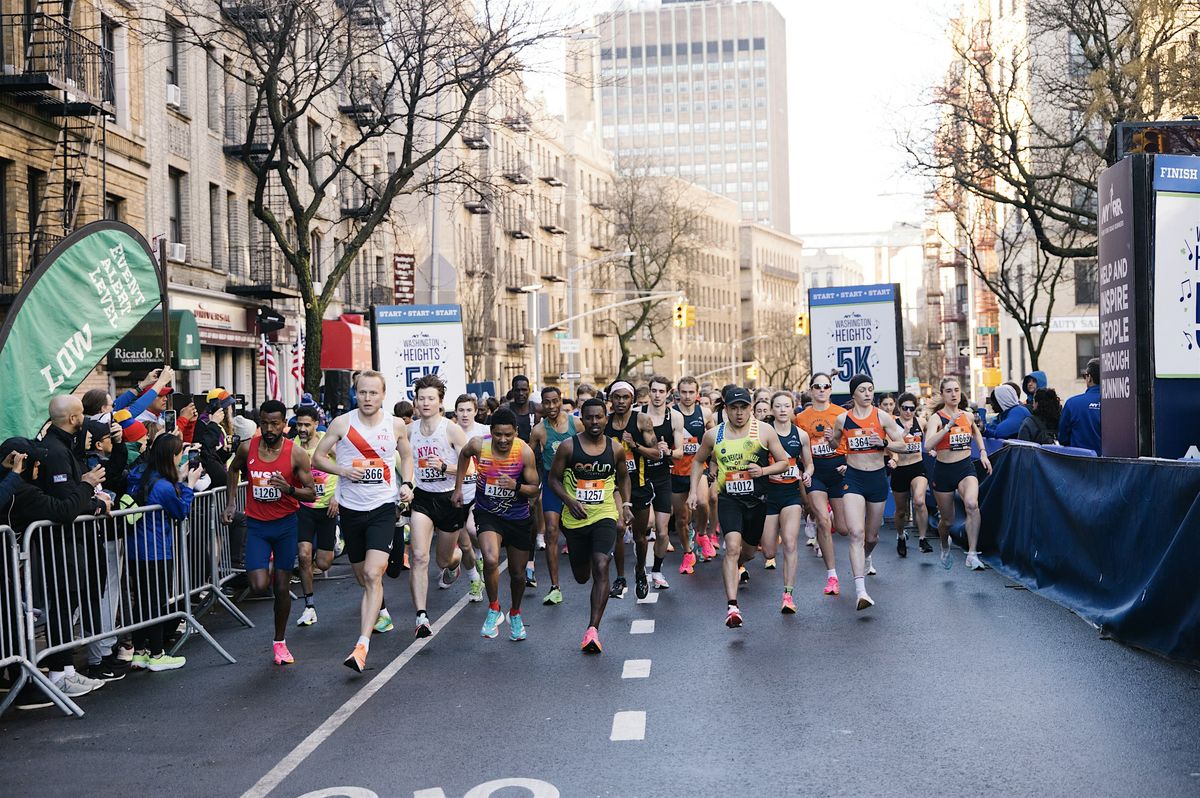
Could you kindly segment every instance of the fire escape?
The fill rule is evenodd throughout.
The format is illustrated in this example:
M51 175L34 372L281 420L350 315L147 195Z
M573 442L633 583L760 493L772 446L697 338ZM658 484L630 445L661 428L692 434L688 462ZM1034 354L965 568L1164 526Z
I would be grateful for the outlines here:
M42 152L51 153L50 166L44 177L29 185L29 218L25 232L8 231L0 255L0 294L13 295L38 262L60 241L76 227L83 196L92 177L99 174L103 186L106 164L105 135L107 118L116 111L112 52L83 34L70 20L70 4L60 0L37 0L25 13L0 14L0 92L46 119L58 131Z

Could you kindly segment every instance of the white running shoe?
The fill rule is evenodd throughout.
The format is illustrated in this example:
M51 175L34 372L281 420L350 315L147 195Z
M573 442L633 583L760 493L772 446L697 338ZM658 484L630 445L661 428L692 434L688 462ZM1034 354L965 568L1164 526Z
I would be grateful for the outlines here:
M306 606L303 611L296 624L298 626L311 626L317 622L317 615L314 607L310 606Z
M862 611L875 605L875 603L868 594L864 593L858 594L857 598L856 611Z
M951 555L951 550L947 547L941 549L940 558L942 566L947 571L951 570L953 562Z
M437 586L440 589L448 589L457 579L461 572L461 566L457 566L453 569L442 569Z
M536 550L541 551L545 550L546 548L545 538L544 534L538 534L536 537Z
M650 575L652 587L660 590L670 588L669 583L661 572L652 572Z
M872 576L877 575L877 572L874 566L872 561L872 557L868 555L866 559L866 563L867 567L866 574Z
M984 570L986 566L979 557L977 552L969 552L966 557L965 562L966 567L971 570Z

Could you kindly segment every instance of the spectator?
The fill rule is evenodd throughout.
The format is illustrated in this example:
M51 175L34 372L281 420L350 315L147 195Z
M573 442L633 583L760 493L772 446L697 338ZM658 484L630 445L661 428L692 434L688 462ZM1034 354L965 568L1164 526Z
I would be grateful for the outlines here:
M1089 361L1083 374L1085 380L1086 388L1083 393L1070 398L1064 403L1058 429L1058 439L1062 445L1092 450L1101 455L1101 425L1100 362L1098 358L1094 358Z
M1022 382L1023 393L1025 397L1025 402L1026 406L1031 408L1036 390L1047 388L1047 378L1043 371L1037 370L1031 372L1025 376Z
M225 487L227 465L234 451L231 446L234 435L233 419L230 414L236 399L223 388L215 388L206 394L207 403L204 412L200 415L194 430L192 441L199 446L201 463L209 476L213 487Z
M1043 445L1057 443L1056 434L1062 409L1061 402L1055 389L1040 388L1035 391L1031 416L1023 421L1017 436L1020 440L1031 441Z
M84 469L90 470L100 467L106 472L102 485L103 489L117 496L126 492L127 467L129 459L128 449L120 443L122 431L119 424L108 424L88 418L84 423L80 440L82 444Z
M0 504L0 508L7 507L15 494L25 466L27 454L13 450L8 452L0 466Z
M1018 392L1010 383L998 385L989 399L989 403L998 414L996 420L986 425L984 431L984 436L990 438L1007 439L1016 437L1022 424L1030 415L1030 410L1020 403Z
M129 559L133 568L132 581L136 603L134 619L140 621L167 613L173 567L176 522L185 519L189 514L196 484L203 475L203 466L189 469L183 478L179 472L181 458L186 464L186 453L183 441L176 435L159 435L147 455L145 471L136 475L136 484L131 484L131 491L140 506L159 505L163 510L142 513L127 540ZM186 663L185 657L170 656L165 650L164 639L175 621L162 621L135 631L132 668L159 671L178 669Z

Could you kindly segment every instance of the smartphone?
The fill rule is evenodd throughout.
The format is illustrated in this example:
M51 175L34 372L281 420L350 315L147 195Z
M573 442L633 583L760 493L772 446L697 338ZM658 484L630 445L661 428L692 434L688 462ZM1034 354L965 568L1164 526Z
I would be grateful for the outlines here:
M193 449L188 452L188 465L189 469L194 469L200 467L200 455L199 450Z
M176 428L176 418L177 414L175 410L167 410L162 412L162 422L164 426L164 431L168 433L174 432Z

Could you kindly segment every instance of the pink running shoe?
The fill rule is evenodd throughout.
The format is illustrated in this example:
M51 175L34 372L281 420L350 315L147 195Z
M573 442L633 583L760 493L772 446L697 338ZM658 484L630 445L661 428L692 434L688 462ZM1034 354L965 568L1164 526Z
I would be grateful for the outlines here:
M274 642L273 647L274 663L277 665L294 664L294 659L285 642Z
M597 654L602 653L602 648L596 627L588 627L585 633L581 646L582 653L590 653Z
M786 614L796 614L797 608L791 593L784 592L782 599L781 608L781 613Z
M705 561L709 561L715 558L716 554L716 550L712 536L707 535L697 536L701 547L701 553L702 557Z
M679 574L693 574L696 561L696 555L692 552L688 552L684 554L679 570Z
M831 576L827 578L827 583L823 591L825 595L836 596L840 594L839 583L837 576Z

